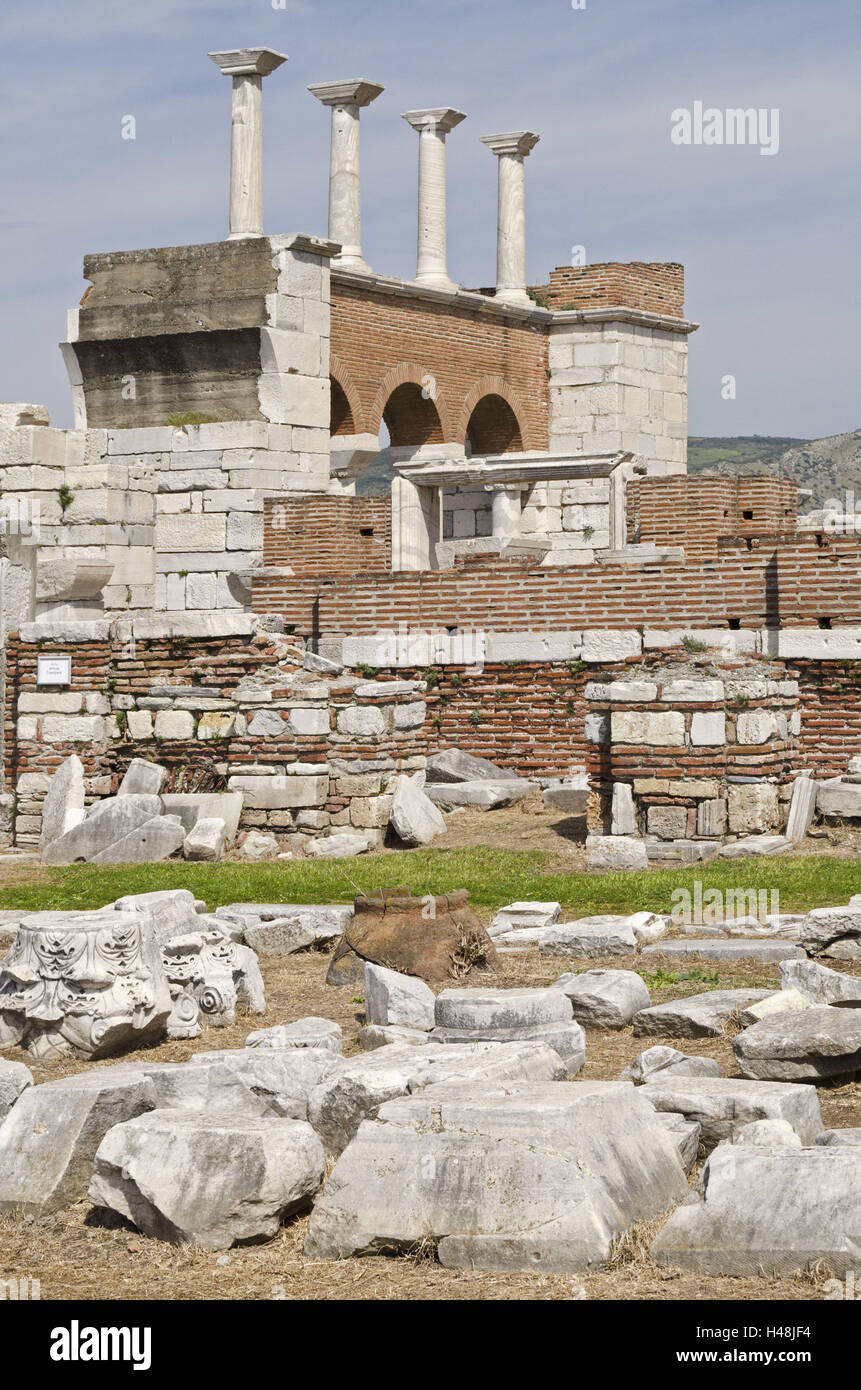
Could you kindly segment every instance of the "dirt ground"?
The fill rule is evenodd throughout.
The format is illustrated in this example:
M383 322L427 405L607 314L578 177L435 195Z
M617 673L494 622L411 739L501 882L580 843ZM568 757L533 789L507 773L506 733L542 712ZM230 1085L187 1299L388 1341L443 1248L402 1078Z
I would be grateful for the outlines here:
M707 1278L664 1269L648 1257L647 1244L662 1223L634 1233L618 1251L610 1269L572 1277L446 1270L426 1256L371 1257L335 1263L305 1261L301 1252L308 1217L295 1218L268 1244L235 1249L221 1256L193 1248L178 1248L141 1236L123 1222L111 1227L97 1224L85 1200L69 1210L45 1219L16 1223L0 1218L0 1278L39 1278L42 1299L289 1300L567 1300L821 1300L825 1269L786 1280ZM267 992L267 1027L314 1014L337 1020L343 1028L345 1053L356 1053L363 1005L354 988L326 985L327 953L261 959ZM720 966L717 982L714 962L695 959L682 965L663 959L666 969L684 973L701 968L704 978L652 989L653 1003L715 987L780 986L777 966L744 963ZM498 981L505 986L546 985L567 969L643 967L633 956L590 961L549 960L532 951L502 958ZM612 1079L647 1043L628 1028L617 1033L589 1029L584 1079ZM195 1052L239 1046L259 1021L243 1018L230 1028L209 1031L193 1042L168 1043L145 1054L155 1060L184 1061ZM827 1127L861 1126L861 1084L820 1087L822 1115ZM729 1037L678 1042L683 1051L717 1058L728 1076L738 1075ZM13 1050L3 1055L26 1062L39 1082L87 1069L80 1061L37 1063ZM663 963L650 958L650 972ZM861 962L850 968L861 975Z

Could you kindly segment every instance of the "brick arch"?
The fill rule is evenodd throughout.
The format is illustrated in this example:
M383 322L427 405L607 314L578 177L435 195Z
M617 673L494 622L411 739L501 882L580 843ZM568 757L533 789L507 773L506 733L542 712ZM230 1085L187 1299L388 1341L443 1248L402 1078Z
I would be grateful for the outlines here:
M547 443L533 430L530 415L519 393L508 384L502 376L489 374L480 378L472 387L465 398L454 437L457 441L465 444L469 424L474 410L485 397L498 396L508 405L516 419L520 434L522 451L543 450Z
M332 433L366 433L365 416L360 396L349 372L341 360L333 354L330 360L330 378L333 385L338 387L347 405L352 428L347 427L347 421L340 423ZM335 393L333 389L333 414Z
M416 363L402 362L388 372L380 384L369 414L370 432L378 433L390 399L400 386L415 385L419 391L428 390L429 401L435 408L439 421L442 440L448 442L458 438L452 431L452 422L447 403L436 386L436 378L431 370Z

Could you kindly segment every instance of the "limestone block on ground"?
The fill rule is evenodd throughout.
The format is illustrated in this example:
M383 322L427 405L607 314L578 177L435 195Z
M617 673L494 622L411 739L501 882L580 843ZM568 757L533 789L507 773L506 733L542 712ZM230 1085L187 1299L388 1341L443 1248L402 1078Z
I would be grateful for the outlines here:
M805 958L805 952L800 945L786 941L692 937L685 940L666 941L645 947L642 953L643 957L662 956L674 959L684 959L701 956L709 959L731 961L748 959L764 962L779 962L784 960Z
M638 939L630 918L608 914L584 918L574 922L557 924L547 929L540 938L539 949L542 954L561 956L598 957L608 955L626 955L634 953L638 946Z
M708 1275L751 1276L783 1275L822 1263L839 1278L858 1266L861 1255L861 1187L857 1180L857 1155L851 1149L824 1147L766 1150L751 1146L723 1146L710 1158L704 1178L704 1195L678 1207L651 1246L651 1254L660 1263Z
M747 1027L767 1017L784 1012L800 1012L812 1007L811 1001L800 991L792 989L781 989L759 1002L751 1005L740 1013L739 1021L743 1027Z
M656 1112L656 1117L675 1143L680 1162L685 1172L690 1173L698 1157L701 1132L701 1125L679 1114Z
M489 810L504 808L536 793L539 789L537 783L523 779L506 779L499 781L488 780L442 783L428 783L426 787L427 796L437 807L448 811L461 807Z
M861 1009L826 1006L815 1006L801 1012L786 1012L770 1016L747 1028L733 1039L733 1048L742 1074L747 1077L778 1081L817 1080L835 1076L851 1077L861 1069Z
M783 990L801 992L812 1004L831 1005L844 1000L855 1001L861 1006L861 978L830 969L812 960L790 960L780 964L781 986Z
M817 954L841 939L856 940L861 939L861 906L852 906L848 905L814 909L809 914L800 939L810 954Z
M136 914L105 909L98 912L37 912L27 915L0 967L0 1048L18 1045L37 1058L78 1056L90 1059L161 1038L171 1009L170 991L151 921Z
M825 1130L818 1137L816 1142L821 1145L829 1147L836 1146L842 1146L857 1147L861 1146L861 1127L830 1130Z
M530 949L539 949L541 938L546 928L539 927L537 928L522 928L512 931L491 934L497 952L504 954L522 953Z
M685 1076L662 1071L646 1080L641 1091L657 1110L683 1114L701 1124L703 1143L710 1148L717 1143L733 1137L740 1126L763 1119L781 1119L787 1122L805 1145L815 1143L823 1128L817 1092L810 1086L774 1083L745 1079L704 1076Z
M558 1055L544 1044L532 1042L518 1043L483 1042L466 1044L385 1047L361 1057L347 1059L311 1093L307 1117L321 1137L328 1153L339 1154L354 1137L361 1121L374 1116L382 1103L441 1081L494 1082L526 1081L537 1082L562 1079L566 1070Z
M88 1197L95 1206L117 1211L145 1234L176 1243L193 1243L211 1250L224 1250L239 1242L272 1238L285 1217L306 1206L323 1182L325 1163L322 1146L310 1126L301 1121L268 1118L233 1121L226 1116L177 1111L160 1111L114 1127L99 1147Z
M591 970L580 974L563 974L550 987L551 991L561 990L571 1002L574 1017L582 1026L599 1028L621 1029L629 1023L636 1012L650 1006L651 1002L648 990L641 977L633 971Z
M366 961L364 971L365 1020L368 1024L385 1025L401 1025L409 1028L429 1031L434 1025L434 1013L435 997L428 985L420 979L406 975Z
M312 858L351 858L367 852L371 847L371 843L365 835L347 832L339 832L310 841L306 848L307 855Z
M493 939L520 930L545 929L558 921L562 904L558 902L518 901L500 909L497 913L488 929L488 933Z
M650 1219L686 1196L687 1184L673 1138L631 1087L614 1083L531 1083L524 1085L433 1086L428 1092L383 1104L377 1121L366 1121L338 1162L311 1216L305 1250L311 1258L334 1259L383 1247L404 1248L429 1236L439 1241L438 1258L445 1267L572 1272L605 1264L614 1240L635 1222ZM422 1059L428 1050L419 1048L413 1054ZM367 1059L385 1056L386 1048Z
M158 943L163 944L172 937L200 929L203 924L194 895L187 889L159 890L146 893L126 895L116 900L112 907L118 912L133 912L148 918Z
M126 795L121 797L106 798L92 807L85 818L47 846L42 859L47 864L67 864L92 861L98 855L162 814L159 796L143 795Z
M634 1036L671 1037L695 1037L722 1036L726 1025L735 1013L764 998L773 991L760 989L740 989L736 990L715 990L653 1006L633 1016Z
M517 774L509 769L501 768L486 759L475 757L458 749L448 749L431 755L427 761L427 783L456 783L482 781L497 781L517 779Z
M157 862L168 858L184 845L185 831L179 818L171 816L155 816L91 857L90 862L99 864L108 863Z
M197 821L192 831L185 835L182 847L184 858L191 861L218 862L223 858L226 845L226 828L223 820L214 818L203 818Z
M446 832L445 817L423 789L424 779L420 774L412 777L402 774L397 778L390 816L390 825L403 843L414 846L429 844L437 836Z
M51 777L42 806L42 817L40 843L40 851L43 857L50 846L63 837L84 819L85 809L84 774L83 766L77 755L73 754L65 760Z
M273 859L277 856L280 847L276 838L272 833L252 829L247 832L237 851L237 857L247 862L260 862Z
M242 1107L258 1113L304 1120L307 1116L307 1104L310 1093L340 1063L340 1054L325 1047L250 1047L195 1053L182 1068L195 1073L202 1069L211 1072L210 1097L204 1108L208 1111L226 1108L232 1112L239 1108L228 1096L228 1087L221 1078L229 1076L234 1094L247 1094L253 1104ZM172 1104L175 1108L201 1108L184 1099L182 1090L178 1089ZM159 1105L166 1104L159 1094ZM154 1078L155 1083L158 1091L158 1078Z
M792 847L793 841L785 836L777 835L758 834L745 837L735 842L722 846L719 851L719 856L728 859L739 859L752 856L759 856L770 857L785 853Z
M591 835L587 837L587 869L600 872L633 871L648 869L648 858L645 843L637 838L619 835L602 836Z
M321 946L338 938L354 915L352 906L341 904L245 904L240 903L218 907L215 917L240 928L248 945L262 955L290 953L316 945Z
M33 1084L33 1077L29 1070L23 1063L11 1061L0 1057L0 1124L4 1119L23 1092Z
M430 1033L422 1029L411 1028L400 1025L388 1025L368 1024L359 1031L358 1038L359 1046L363 1052L373 1051L379 1048L392 1045L402 1045L425 1046L431 1041Z
M120 784L118 795L122 796L133 795L146 795L159 796L167 776L167 769L144 759L134 758L130 763Z
M494 989L476 988L464 989L444 989L437 997L435 1003L435 1022L437 1026L453 1028L504 1028L570 1021L572 1017L572 1006L566 996L551 990L536 988Z
M340 1025L327 1019L314 1016L309 1016L290 1024L280 1025L250 1033L245 1039L245 1047L255 1049L319 1049L340 1055L342 1051L342 1030Z
M784 1147L802 1149L802 1140L785 1119L767 1119L746 1123L737 1128L729 1143L747 1145L762 1148Z
M715 1059L688 1055L674 1048L664 1045L656 1045L638 1054L629 1065L624 1068L619 1077L620 1080L629 1080L638 1085L643 1084L652 1077L658 1075L677 1076L709 1076L718 1077L723 1075L720 1065Z
M445 1044L466 1044L486 1041L510 1044L528 1042L541 1043L556 1052L564 1065L566 1076L573 1076L581 1071L585 1063L586 1049L585 1036L582 1026L572 1019L566 1022L515 1025L506 1028L479 1026L457 1028L436 1026L429 1035L431 1042Z
M861 817L861 785L837 780L817 784L817 809L822 816L852 819Z
M567 783L563 781L543 788L542 800L545 810L556 810L571 816L584 816L586 813L589 795L589 788L588 783Z
M800 843L805 839L815 816L817 800L817 784L811 777L799 776L793 784L788 819L785 833L787 838L794 843Z
M151 1081L143 1075L113 1076L114 1068L104 1068L26 1089L0 1128L0 1214L8 1216L39 1216L68 1207L86 1194L96 1151L105 1134L115 1126L155 1107L155 1095Z
M232 846L235 841L243 805L243 795L238 792L188 793L170 792L163 795L162 800L164 814L178 815L187 833L193 831L198 822L204 819L221 819L225 825L226 844Z

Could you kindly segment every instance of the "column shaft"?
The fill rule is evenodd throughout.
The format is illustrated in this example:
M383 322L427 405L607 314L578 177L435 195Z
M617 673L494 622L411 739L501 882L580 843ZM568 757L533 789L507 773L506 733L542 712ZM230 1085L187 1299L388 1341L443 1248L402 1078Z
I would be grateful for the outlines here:
M262 76L258 74L241 74L233 77L229 223L228 239L241 239L259 236L263 234L262 205Z

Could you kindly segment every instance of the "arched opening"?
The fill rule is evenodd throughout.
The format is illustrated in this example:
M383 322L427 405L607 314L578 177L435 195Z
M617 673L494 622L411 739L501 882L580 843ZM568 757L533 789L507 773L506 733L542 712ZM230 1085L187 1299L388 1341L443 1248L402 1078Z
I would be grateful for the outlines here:
M428 393L415 383L407 382L397 387L390 396L383 412L383 420L388 431L392 447L413 446L443 442L443 434L439 414Z
M333 377L330 382L331 394L330 435L350 435L356 433L356 427L352 411L346 394L337 380Z
M492 455L523 450L523 442L519 423L513 409L503 397L497 394L488 394L477 403L471 414L467 428L465 446L467 455Z

